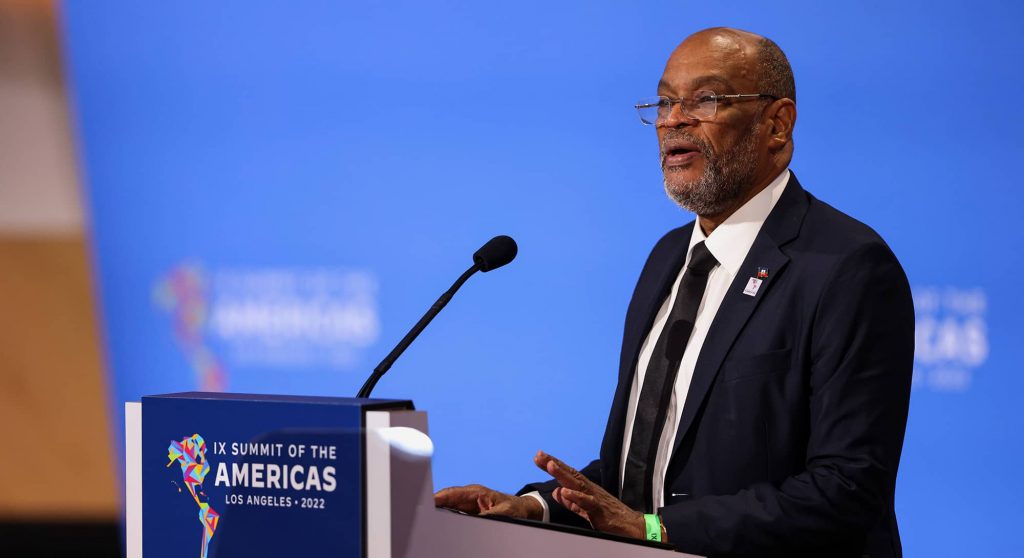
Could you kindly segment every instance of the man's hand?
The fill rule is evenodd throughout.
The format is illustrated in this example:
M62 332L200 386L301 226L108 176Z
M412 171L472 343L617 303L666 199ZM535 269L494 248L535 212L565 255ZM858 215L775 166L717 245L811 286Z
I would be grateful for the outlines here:
M537 520L541 520L543 516L543 507L535 498L515 496L499 492L478 484L459 487L450 487L441 490L434 495L435 505L455 509L473 515L496 515Z
M646 530L643 514L632 509L575 470L556 458L543 452L538 452L534 459L537 466L544 470L558 481L561 486L555 489L553 496L555 500L573 512L588 520L595 529L634 538L645 539Z

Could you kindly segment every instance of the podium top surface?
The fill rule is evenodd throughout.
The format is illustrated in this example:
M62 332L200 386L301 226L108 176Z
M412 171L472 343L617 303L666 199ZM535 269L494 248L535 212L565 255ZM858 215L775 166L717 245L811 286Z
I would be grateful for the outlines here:
M178 399L257 402L264 403L282 403L314 405L324 405L348 407L357 407L365 409L415 409L411 400L391 399L371 399L344 397L292 395L251 394L194 391L164 394L147 395L142 397L143 401L150 399Z

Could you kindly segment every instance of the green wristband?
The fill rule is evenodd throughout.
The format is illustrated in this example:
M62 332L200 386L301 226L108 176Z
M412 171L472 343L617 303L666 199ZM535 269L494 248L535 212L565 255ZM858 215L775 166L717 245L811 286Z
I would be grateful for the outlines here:
M661 525L659 516L656 514L644 514L644 517L646 529L646 540L651 541L660 542L662 541L661 532Z

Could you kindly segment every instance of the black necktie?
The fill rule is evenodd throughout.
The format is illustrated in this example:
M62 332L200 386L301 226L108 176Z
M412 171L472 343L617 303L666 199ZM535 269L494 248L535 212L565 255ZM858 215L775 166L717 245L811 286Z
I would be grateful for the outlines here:
M665 422L667 411L681 359L692 330L698 310L706 288L709 273L718 263L702 241L694 246L679 287L675 301L652 353L637 403L630 444L625 463L621 500L634 509L652 513L652 485L657 448Z

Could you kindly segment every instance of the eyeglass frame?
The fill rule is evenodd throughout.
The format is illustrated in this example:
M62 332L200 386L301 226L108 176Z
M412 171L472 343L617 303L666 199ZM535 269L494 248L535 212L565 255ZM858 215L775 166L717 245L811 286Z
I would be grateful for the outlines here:
M695 116L689 111L684 108L684 100L665 96L659 96L641 100L633 106L637 111L643 125L647 126L652 125L657 125L659 118L652 122L645 120L641 112L642 109L660 106L662 101L666 101L670 102L669 115L672 109L671 105L680 105L680 111L683 115L695 120L702 121L712 121L717 114L717 109L719 100L750 100L764 98L769 98L777 101L779 97L771 94L763 93L739 94L717 94L710 90L698 90L693 93L709 93L715 103L714 111L708 116L704 118L700 118ZM659 100L658 103L644 103L655 99Z

